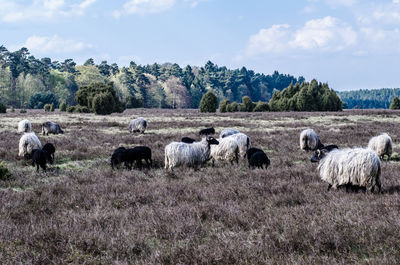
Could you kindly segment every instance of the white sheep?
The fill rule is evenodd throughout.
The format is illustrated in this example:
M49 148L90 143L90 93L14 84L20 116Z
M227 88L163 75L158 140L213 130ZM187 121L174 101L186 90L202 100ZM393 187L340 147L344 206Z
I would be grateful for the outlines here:
M345 185L364 187L373 192L376 185L381 192L381 182L380 178L381 172L380 160L377 154L373 150L361 148L332 149L334 150L328 153L326 149L319 150L319 148L311 161L315 162L319 161L318 167L320 178L329 184L328 190L332 187L336 189L337 187Z
M32 125L29 120L24 119L26 120L21 120L18 124L18 133L27 133L32 132Z
M314 151L323 147L323 146L318 136L313 129L305 129L307 130L303 130L300 135L300 147L302 150L311 151L309 150Z
M392 140L390 136L386 133L383 133L379 135L374 137L373 137L369 140L368 147L370 149L376 152L381 159L383 159L384 155L387 155L389 160L392 153Z
M30 133L26 133L20 138L19 145L19 156L30 156L33 149L41 149L42 147L41 143L39 139L35 134L36 133L32 132Z
M139 118L134 119L130 121L128 128L129 128L129 132L133 133L135 132L139 132L143 134L147 127L147 122L143 117L139 117Z
M234 134L241 133L238 130L230 128L228 128L223 130L222 130L220 134L220 139L221 139Z
M199 142L195 142L190 144L181 142L172 142L165 147L165 169L172 169L177 166L187 166L196 168L200 165L204 164L209 159L210 153L210 145L214 144L218 144L217 140L211 137L205 137Z
M225 161L233 163L235 160L237 164L238 163L239 155L239 147L238 143L236 139L232 137L225 137L227 138L222 138L218 139L219 143L218 145L211 145L210 159L212 160L212 164L214 165L214 161L217 160Z
M243 157L247 156L246 155L247 150L250 148L250 139L246 134L240 133L236 133L225 138L229 138L230 137L236 140L238 144L240 156Z

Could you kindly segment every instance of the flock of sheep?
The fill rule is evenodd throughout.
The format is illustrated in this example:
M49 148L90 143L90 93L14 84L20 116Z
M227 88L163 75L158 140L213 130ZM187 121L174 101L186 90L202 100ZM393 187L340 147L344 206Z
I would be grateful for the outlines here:
M300 135L300 148L307 151L316 151L311 160L313 162L319 162L318 168L319 174L321 179L329 184L328 191L331 187L336 188L343 186L347 187L359 187L365 189L369 189L372 193L377 186L379 193L381 190L381 168L380 159L387 155L389 160L392 153L392 139L388 134L384 133L378 136L372 137L369 142L367 148L348 148L340 149L335 145L324 146L315 132L311 129L306 129Z
M320 178L329 184L328 191L331 187L336 188L343 186L349 187L360 187L364 189L368 189L373 192L376 186L381 192L381 167L380 160L386 155L390 158L392 151L392 138L385 133L370 139L367 148L351 148L339 149L337 145L324 145L313 129L306 129L300 133L300 149L315 152L311 161L319 163L318 168ZM182 166L191 167L196 169L211 160L213 166L216 161L225 161L231 163L238 163L240 157L247 158L249 167L268 168L270 160L263 150L251 146L250 138L245 134L230 128L222 130L218 139L211 137L215 132L214 127L200 130L199 134L202 139L198 141L188 137L183 137L180 142L172 142L165 146L165 169L172 170L176 167ZM40 166L45 171L47 162L53 164L55 149L53 144L47 143L42 147L40 141L33 131L31 123L26 119L18 123L18 132L24 133L19 142L19 155L32 159L32 166L36 164L38 172ZM113 153L110 160L112 169L123 163L128 170L135 166L140 169L143 165L143 159L149 169L152 165L152 153L150 148L146 146L137 146L133 148L118 147ZM130 121L128 128L131 133L137 132L144 133L147 127L147 121L143 118L138 118ZM42 124L42 131L43 135L64 133L58 124L49 121Z

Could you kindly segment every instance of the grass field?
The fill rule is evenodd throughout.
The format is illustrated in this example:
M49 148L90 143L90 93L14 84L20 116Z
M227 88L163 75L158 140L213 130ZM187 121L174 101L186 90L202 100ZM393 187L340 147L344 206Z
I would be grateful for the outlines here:
M378 194L337 190L326 191L328 185L319 179L315 165L310 162L312 154L299 150L298 136L301 130L312 126L325 144L337 144L341 147L366 146L370 137L385 131L392 136L395 152L400 152L400 111L348 111L337 113L251 113L201 114L194 110L130 110L120 114L101 116L87 114L45 113L41 111L29 111L25 114L9 113L0 116L0 158L12 172L13 179L0 182L0 259L2 264L84 264L400 264L400 161L382 162L382 176L383 192ZM272 162L268 170L249 170L243 158L237 166L218 162L214 168L209 165L198 170L178 168L172 173L164 170L164 147L170 142L185 136L197 138L198 129L214 126L218 134L223 128L234 127L250 136L253 146L264 149ZM18 145L17 122L26 118L30 120L42 143L51 142L57 147L55 163L46 173L36 171L28 162L18 157ZM140 171L110 170L109 159L112 151L119 146L131 147L136 145L148 145L153 151L154 169ZM127 128L130 118L144 116L148 122L148 129L144 135L129 135ZM66 134L46 136L39 135L41 123L49 120L59 123Z

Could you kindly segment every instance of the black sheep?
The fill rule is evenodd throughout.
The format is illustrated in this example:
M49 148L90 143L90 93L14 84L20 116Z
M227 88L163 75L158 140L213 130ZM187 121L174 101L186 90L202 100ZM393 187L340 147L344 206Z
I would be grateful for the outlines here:
M190 144L196 141L195 139L188 137L183 137L181 140L181 142L188 143Z
M32 166L35 166L36 163L37 171L39 171L39 166L44 170L42 171L46 171L46 164L48 161L52 161L51 155L46 151L41 149L34 149L31 154L32 158Z
M264 152L264 151L258 148L253 147L249 148L246 152L245 158L246 156L248 160L249 163L250 161L250 159L253 154L257 152Z
M208 128L200 130L199 133L200 136L205 136L215 134L215 130L212 126L211 128Z
M55 149L54 145L51 143L47 143L43 146L42 150L47 151L47 152L51 157L50 164L53 164Z
M120 148L115 149L111 157L110 162L111 160L111 166L113 170L114 168L114 166L116 166L121 163L124 162L125 157L124 154L126 152L126 148L122 147L118 147Z
M130 163L130 167L131 167L133 162L136 162L140 169L142 166L142 159L145 160L147 166L149 169L152 165L151 150L149 147L145 146L138 146L131 149L127 149L127 154L126 152L127 158L127 162Z
M260 152L256 152L250 157L249 164L249 168L252 167L252 168L257 167L263 169L263 165L265 165L265 169L267 169L270 164L270 161L266 154L262 151L258 151Z

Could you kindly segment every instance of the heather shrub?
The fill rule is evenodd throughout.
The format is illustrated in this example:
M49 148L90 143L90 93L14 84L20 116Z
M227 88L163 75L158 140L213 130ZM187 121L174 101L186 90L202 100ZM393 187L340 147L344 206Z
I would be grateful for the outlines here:
M3 162L0 162L0 180L4 181L9 179L11 177L11 173L10 173L8 168L7 168Z

